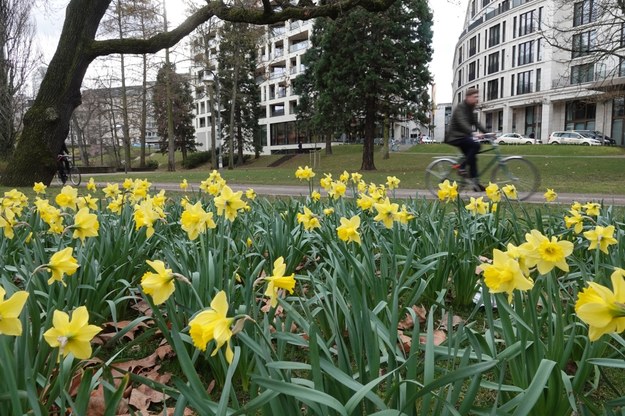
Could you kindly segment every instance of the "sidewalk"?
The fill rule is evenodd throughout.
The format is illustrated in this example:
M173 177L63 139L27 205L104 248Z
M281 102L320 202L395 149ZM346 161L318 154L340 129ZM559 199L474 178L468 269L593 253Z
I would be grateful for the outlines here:
M307 185L297 186L288 185L240 184L228 183L228 186L234 191L245 191L251 187L258 195L271 196L289 196L296 197L308 195L309 189ZM557 203L566 204L570 204L576 201L582 203L593 201L596 202L602 202L607 205L621 206L625 206L625 195L611 195L593 194L585 193L581 194L567 193L558 193ZM396 198L403 199L418 199L422 198L429 199L435 199L435 197L426 190L412 189L405 189L399 188L394 191ZM153 183L152 187L157 190L164 189L168 191L180 191L179 183ZM524 202L535 203L545 203L542 189ZM461 198L485 196L484 192L466 192L464 191L460 193ZM189 189L199 190L199 183L189 183ZM101 183L97 186L105 186L106 184ZM392 190L388 195L392 195ZM321 196L325 196L323 192Z

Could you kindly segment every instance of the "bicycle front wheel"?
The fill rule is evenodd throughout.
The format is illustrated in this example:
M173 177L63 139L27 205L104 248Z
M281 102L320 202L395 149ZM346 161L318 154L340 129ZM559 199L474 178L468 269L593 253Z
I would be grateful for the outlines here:
M523 200L527 199L537 191L540 184L540 176L536 167L529 160L516 156L503 158L495 168L492 175L492 182L496 184L501 188L507 185L513 185L516 189L518 199Z
M70 182L71 182L73 186L79 186L81 182L81 175L79 169L75 167L71 167L69 171L68 178Z
M438 197L439 184L448 179L451 183L455 180L454 176L456 175L453 167L457 162L455 159L443 158L432 161L426 168L425 177L425 184L429 192L434 196Z

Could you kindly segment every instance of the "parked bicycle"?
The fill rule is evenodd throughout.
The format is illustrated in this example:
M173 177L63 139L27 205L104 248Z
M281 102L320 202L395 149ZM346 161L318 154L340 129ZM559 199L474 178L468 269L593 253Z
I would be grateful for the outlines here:
M79 186L81 182L81 174L78 168L74 166L69 155L58 155L58 160L59 168L56 173L54 178L54 182L58 185L65 185L68 180L73 186Z
M540 183L540 177L537 167L522 156L502 156L499 150L499 145L493 142L495 135L485 135L489 139L482 143L492 145L478 153L480 154L493 152L493 157L485 163L482 157L481 164L485 166L478 172L478 177L482 177L487 171L492 170L490 182L496 184L501 188L510 184L515 186L517 194L519 200L526 200L538 190ZM427 189L437 197L439 189L438 185L446 180L451 182L456 181L459 190L465 189L470 190L474 187L473 181L462 174L460 167L464 160L464 155L438 157L426 167L425 182Z

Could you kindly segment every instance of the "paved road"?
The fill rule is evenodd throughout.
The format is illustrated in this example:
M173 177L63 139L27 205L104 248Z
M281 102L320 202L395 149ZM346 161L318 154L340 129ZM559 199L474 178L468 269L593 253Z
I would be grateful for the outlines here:
M254 189L258 195L275 196L292 196L296 197L301 196L308 195L309 191L308 186L276 185L250 185L229 183L230 188L234 191L244 191L250 188ZM577 201L581 203L592 201L603 202L608 205L612 205L625 206L625 195L578 194L568 193L558 193L557 203L568 204ZM409 189L400 189L395 190L396 197L401 199L418 198L435 199L427 190ZM164 189L170 191L180 191L179 183L153 183L152 187L157 190ZM542 190L533 195L527 202L538 203L545 203ZM472 192L462 192L460 195L466 198L472 196L476 197L485 195L484 193ZM190 183L190 188L195 190L199 189L199 183ZM99 184L100 187L106 184Z

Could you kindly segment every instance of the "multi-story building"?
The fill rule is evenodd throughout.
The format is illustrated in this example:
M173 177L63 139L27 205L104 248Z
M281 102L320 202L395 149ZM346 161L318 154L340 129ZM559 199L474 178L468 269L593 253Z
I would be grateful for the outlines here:
M591 0L572 1L552 0L470 0L465 20L465 28L459 38L454 56L454 105L462 100L467 89L474 86L481 91L479 110L480 121L491 131L516 132L528 135L532 132L545 143L552 131L576 129L599 130L615 138L618 144L625 145L625 97L624 86L625 64L612 53L599 55L595 49L611 50L622 46L623 18L619 19L617 10L610 11L610 17ZM613 20L620 25L604 24Z

